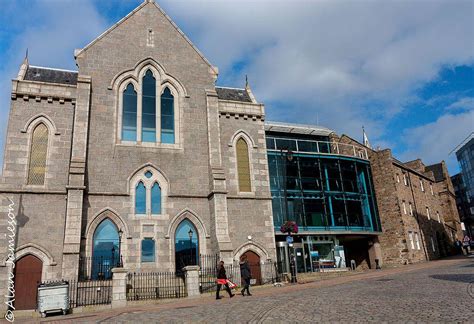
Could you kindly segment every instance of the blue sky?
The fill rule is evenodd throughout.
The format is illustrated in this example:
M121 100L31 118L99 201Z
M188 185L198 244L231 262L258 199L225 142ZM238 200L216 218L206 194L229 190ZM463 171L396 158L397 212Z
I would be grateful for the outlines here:
M246 73L255 96L266 105L267 120L320 124L360 140L363 124L374 147L390 148L400 160L422 159L428 164L446 160L452 174L459 170L452 149L474 130L474 5L472 1L310 1L306 0L290 1L182 1L163 0L158 3L220 72L218 85L244 87ZM76 70L73 51L84 46L141 3L141 0L22 0L16 1L0 0L3 9L0 15L0 140L2 156L7 124L11 83L28 47L30 64Z

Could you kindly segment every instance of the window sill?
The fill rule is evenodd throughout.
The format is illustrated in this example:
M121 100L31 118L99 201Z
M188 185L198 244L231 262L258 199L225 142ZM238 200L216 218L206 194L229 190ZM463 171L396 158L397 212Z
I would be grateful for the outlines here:
M148 148L161 149L180 150L183 148L177 143L173 144L163 143L142 142L130 141L122 141L117 143L116 142L116 146L131 147Z

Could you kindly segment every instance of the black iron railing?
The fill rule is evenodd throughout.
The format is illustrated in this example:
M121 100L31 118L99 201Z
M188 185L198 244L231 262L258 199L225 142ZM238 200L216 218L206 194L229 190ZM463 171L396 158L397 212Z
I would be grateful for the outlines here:
M106 257L102 256L98 257L79 257L79 281L96 280L107 280L112 278L112 269L118 267L122 267L122 262L121 257L116 256L114 257Z
M180 298L186 297L187 293L185 283L185 278L183 272L149 272L145 273L129 273L127 276L127 300L138 300L157 299Z

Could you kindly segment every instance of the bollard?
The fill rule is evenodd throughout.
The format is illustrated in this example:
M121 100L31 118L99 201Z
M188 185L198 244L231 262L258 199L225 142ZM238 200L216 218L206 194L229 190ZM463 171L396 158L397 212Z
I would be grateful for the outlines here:
M351 260L350 262L351 266L351 270L355 270L356 268L356 264L355 260Z

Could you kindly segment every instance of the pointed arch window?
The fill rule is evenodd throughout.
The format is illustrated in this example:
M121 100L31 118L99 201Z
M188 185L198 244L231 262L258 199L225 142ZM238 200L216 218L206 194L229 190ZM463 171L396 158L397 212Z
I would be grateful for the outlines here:
M175 135L174 128L175 130L174 119L174 97L169 88L167 86L163 92L161 96L161 141L164 143L175 143Z
M145 186L141 180L137 185L136 187L135 196L135 214L145 214L146 212L146 190Z
M131 179L130 186L131 191L134 192L134 214L141 216L153 216L162 215L166 198L162 197L168 193L166 187L167 183L166 179L156 170L146 169L137 174Z
M237 167L239 190L241 192L251 192L251 185L250 168L248 147L247 142L243 138L239 138L236 144Z
M151 192L151 213L154 214L161 214L161 189L158 183L156 182L152 185Z
M93 235L92 258L92 279L109 279L113 276L111 270L115 267L120 260L120 253L119 234L118 229L114 222L110 219L106 218L98 225Z
M31 145L30 152L28 173L27 184L32 185L44 185L46 168L47 151L48 143L48 136L49 134L48 129L45 124L39 123L34 129L32 133Z
M183 268L183 267L191 265L197 265L199 258L199 242L198 233L193 223L189 220L185 218L178 226L175 233L175 263L177 272Z
M142 142L156 142L156 80L151 71L148 69L143 78L142 87Z
M137 141L137 94L133 85L129 83L123 93L122 102L123 100L123 108L122 131L122 140L129 141Z

